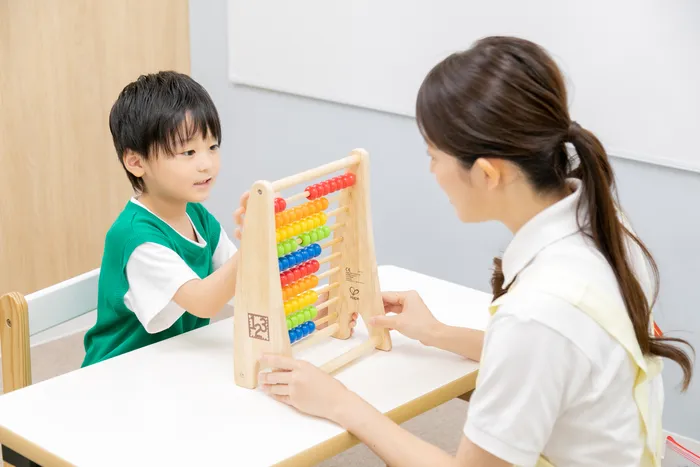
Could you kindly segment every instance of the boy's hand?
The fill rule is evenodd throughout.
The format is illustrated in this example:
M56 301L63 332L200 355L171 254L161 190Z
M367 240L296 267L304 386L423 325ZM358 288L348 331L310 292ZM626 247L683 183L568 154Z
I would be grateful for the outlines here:
M234 213L234 218L235 224L240 226L235 229L234 237L241 241L242 235L242 231L244 220L244 216L247 206L247 202L251 193L247 191L240 197L240 205L238 209Z

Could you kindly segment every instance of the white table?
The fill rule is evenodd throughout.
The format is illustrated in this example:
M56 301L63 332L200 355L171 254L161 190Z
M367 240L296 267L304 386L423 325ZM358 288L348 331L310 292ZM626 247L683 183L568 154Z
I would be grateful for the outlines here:
M247 467L277 465L310 465L339 453L357 443L357 439L332 423L304 415L270 398L261 392L236 387L233 375L233 319L228 319L178 337L0 396L0 443L42 465L117 466L157 465L170 466L238 465ZM446 352L425 347L392 331L393 349L389 352L376 351L338 373L336 377L378 409L400 423L472 390L476 379L477 364ZM392 266L381 266L379 272L382 290L417 290L438 319L449 324L484 329L488 319L489 294ZM366 328L359 322L354 336L346 341L330 339L300 353L300 357L319 364L341 353L366 338Z

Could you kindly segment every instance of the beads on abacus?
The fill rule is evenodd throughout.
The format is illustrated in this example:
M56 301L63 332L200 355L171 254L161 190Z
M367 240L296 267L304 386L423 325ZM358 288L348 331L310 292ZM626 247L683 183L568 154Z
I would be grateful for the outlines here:
M307 336L315 331L315 323L312 321L308 321L288 331L291 344Z
M326 198L319 198L294 207L288 210L275 211L275 224L278 229L284 226L322 212L328 208L329 202Z
M278 259L279 270L281 272L299 265L321 255L322 249L320 245L316 243L312 244L301 248Z
M316 328L315 322L312 320L316 318L318 311L315 306L311 305L293 314L287 318L287 326L290 339L290 342L293 343L304 337L305 337L314 332Z
M277 213L284 211L286 208L286 202L283 198L277 197L274 201L274 212Z
M297 296L288 300L284 302L284 309L287 316L304 308L315 303L318 299L318 293L314 290L308 290L303 292Z
M283 300L287 300L303 292L311 289L317 286L319 282L318 276L312 274L301 278L298 280L286 286L284 286L282 291L283 295Z
M311 233L312 230L316 229L318 234L318 229L324 226L328 218L326 213L321 212L308 217L285 226L281 227L276 230L276 240L278 243L289 239L295 236L299 236L305 233Z
M351 186L355 184L356 178L355 173L348 172L346 174L334 177L325 181L306 187L305 191L309 193L306 199L313 200L318 198Z

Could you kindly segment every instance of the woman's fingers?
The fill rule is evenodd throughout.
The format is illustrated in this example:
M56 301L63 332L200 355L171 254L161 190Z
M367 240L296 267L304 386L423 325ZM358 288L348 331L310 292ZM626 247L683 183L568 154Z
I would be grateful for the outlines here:
M290 392L289 385L285 384L262 384L262 389L265 393L273 395L284 396L289 396Z
M289 384L292 379L292 373L289 371L274 371L270 372L264 372L260 374L259 379L261 383L270 384Z

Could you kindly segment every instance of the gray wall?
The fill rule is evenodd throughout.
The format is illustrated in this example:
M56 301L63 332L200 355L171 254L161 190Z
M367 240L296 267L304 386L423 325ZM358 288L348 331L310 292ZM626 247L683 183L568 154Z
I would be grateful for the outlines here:
M232 86L227 77L227 47L226 0L197 0L190 3L192 74L212 95L221 113L223 128L222 150L225 155L219 180L208 206L230 233L233 227L232 215L240 196L256 179L276 179L342 157L355 147L364 147L373 156L371 193L377 256L379 264L393 264L487 291L492 257L502 254L510 238L509 232L498 224L463 225L456 219L448 202L432 179L423 142L412 119L261 90ZM680 171L623 160L614 160L621 199L635 228L657 259L662 277L662 292L656 318L663 329L690 340L700 351L700 288L696 280L700 275L700 174ZM667 401L664 418L666 430L700 439L700 385L697 381L684 396L679 393L680 374L675 364L667 363L665 371ZM399 179L406 183L405 188L391 187Z

